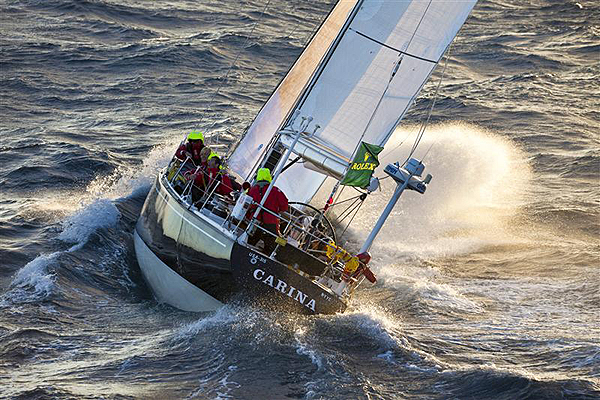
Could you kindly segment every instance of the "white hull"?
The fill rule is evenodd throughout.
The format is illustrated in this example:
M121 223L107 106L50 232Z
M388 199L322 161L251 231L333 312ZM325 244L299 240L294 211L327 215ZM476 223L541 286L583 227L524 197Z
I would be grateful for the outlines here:
M147 246L136 231L134 231L134 242L137 260L143 275L145 279L154 292L155 296L159 302L166 303L184 311L201 312L213 311L223 306L221 302L192 284L178 274L160 260Z

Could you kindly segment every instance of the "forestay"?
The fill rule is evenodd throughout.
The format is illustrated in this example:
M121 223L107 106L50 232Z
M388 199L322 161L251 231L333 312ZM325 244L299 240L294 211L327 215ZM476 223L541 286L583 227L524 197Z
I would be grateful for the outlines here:
M247 175L272 137L281 129L285 118L298 108L302 116L312 116L315 123L322 127L313 138L337 155L350 160L360 141L383 146L391 136L402 117L428 78L473 8L477 0L429 0L397 1L365 0L356 5L352 2L339 2L331 14L300 58L261 111L230 160L231 167L242 176ZM325 176L297 165L281 176L282 181L279 186L302 198L293 198L300 201L311 199ZM341 30L337 41L331 30L336 27ZM322 63L315 62L317 58L323 58ZM340 174L329 174L339 179ZM339 19L349 17L346 23ZM294 178L283 177L294 174Z

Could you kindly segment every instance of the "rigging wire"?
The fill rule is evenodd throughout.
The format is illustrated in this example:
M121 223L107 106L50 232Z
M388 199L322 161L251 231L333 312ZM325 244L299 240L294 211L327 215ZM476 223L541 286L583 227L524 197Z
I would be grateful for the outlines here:
M410 38L403 51L400 55L400 59L398 65L402 61L403 53L407 52L418 30L426 15L428 10L432 3L432 0L430 0L426 7L425 11L421 17ZM407 140L411 133L408 133L406 137L396 146L390 151L393 151L400 147ZM410 154L417 148L413 144L413 149ZM390 83L393 77L395 72L390 79ZM386 177L381 179L388 178ZM389 87L389 82L388 85ZM387 92L387 87L386 90ZM384 94L385 96L385 91Z
M213 102L220 91L227 82L230 74L238 60L242 52L241 50L240 50L232 63L229 67L226 73L224 78L221 82L217 89L213 94L209 102L208 110L203 113L197 126L200 126L205 117L212 109ZM252 35L258 23L262 18L267 10L271 0L267 0L267 1L259 17L254 23L242 47L242 49L246 47L249 42Z
M305 48L308 41L314 34L323 21L323 19L327 17L327 13L317 24L316 23L314 30L308 31L306 36L301 40L302 48ZM250 79L245 81L244 84L240 90L241 93L244 93L246 89L254 80L257 77L262 73L262 65L260 65L256 72L252 75ZM280 41L285 41L289 39L294 35L301 25L300 23L295 23L289 31ZM298 3L294 5L288 13L291 15L295 15L295 13L298 7ZM217 143L218 145L221 132L217 132L215 136L216 145ZM217 123L216 118L207 130L211 130ZM229 103L224 107L226 109L233 104L234 99L230 99ZM252 122L250 122L244 129L245 132L248 129ZM229 129L225 131L229 133ZM211 144L212 142L212 135L211 137Z
M356 199L353 203L348 206L340 215L338 218L339 222L343 222L361 203L360 199Z
M393 152L403 145L408 138L411 134L413 132L409 132L405 137L405 138L400 141L400 143L390 150L385 152L387 153L391 153ZM384 177L386 178L390 176L388 176ZM380 179L384 179L384 178L380 178Z
M355 200L360 198L360 197L365 194L362 191L361 194L353 197L351 197L347 199L334 203L329 206L330 208L337 205L340 205L349 201ZM342 213L343 214L345 211Z
M439 94L439 89L444 78L446 69L448 64L451 52L451 47L453 43L452 41L448 47L446 54L446 58L444 64L441 77L437 84L435 93L434 94L432 104L429 110L427 119L421 126L417 135L415 141L407 158L404 162L404 165L411 158L419 144L423 136L424 132L428 125ZM409 132L406 137L396 146L389 151L392 152L399 148L406 140L410 136ZM428 154L437 140L435 140L429 147L421 159L421 163ZM383 177L378 179L382 181L390 177L389 175Z
M360 146L361 143L377 112L399 68L404 56L417 33L433 0L430 0L427 5L423 14L420 19L403 51L401 51L391 73L387 84L364 130L354 149L352 159L353 159ZM341 181L338 181L334 187L329 197L332 198L339 188ZM345 176L351 164L348 164L345 169L344 176Z
M353 221L353 220L358 213L361 207L364 203L364 201L361 201L356 209L356 210L354 214L344 229L340 235L341 238L345 233Z
M421 141L425 131L430 121L432 113L436 103L438 96L440 87L443 80L445 76L446 69L450 57L452 41L449 46L446 55L446 59L442 70L442 74L438 82L433 98L433 100L428 112L427 118L421 126L414 143L408 156L404 164L410 159L416 150ZM431 151L432 144L425 154L426 156L430 149ZM422 161L425 156L423 156Z
M340 214L337 218L340 224L349 216L354 212L350 220L342 232L340 236L344 234L349 227L363 204L368 194L359 190L355 188L360 194L358 195L329 205L329 210L335 206L340 205L349 201L353 202L343 211Z
M428 10L431 5L433 0L430 0L426 7L424 12L423 13L419 22L415 28L410 39L405 47L404 52L407 52L410 45L415 37L418 30L426 15Z
M439 89L439 85L440 85L443 79L448 61L450 57L450 52L452 43L451 43L448 49L448 51L445 62L442 74L442 78L441 76L440 81L438 84L438 88L436 91L436 96L434 99L431 110L433 110L437 96L437 90ZM440 139L435 139L431 144L421 159L421 163L429 153L433 146ZM429 119L428 117L428 121L429 123Z
M446 58L442 72L442 75L439 80L433 98L432 104L429 110L428 115L426 121L422 123L417 134L415 138L415 142L412 147L410 152L403 164L405 164L411 158L419 144L430 121L431 116L437 100L439 89L443 80L450 55L451 43L446 54ZM410 131L405 138L397 145L388 152L390 153L401 147L411 134ZM435 143L434 141L429 147L424 156L422 157L421 162L422 162L429 152ZM386 179L390 177L389 175L378 179L381 181Z

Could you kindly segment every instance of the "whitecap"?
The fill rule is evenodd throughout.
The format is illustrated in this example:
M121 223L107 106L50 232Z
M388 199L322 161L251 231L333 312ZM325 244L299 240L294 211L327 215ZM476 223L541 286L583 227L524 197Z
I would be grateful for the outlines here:
M64 221L62 225L63 229L58 238L65 242L75 244L66 250L40 255L17 271L10 285L10 290L2 296L1 305L42 300L50 296L55 285L56 274L48 271L48 267L57 261L60 254L76 251L86 243L92 233L101 228L115 225L120 217L120 213L117 208L109 199L100 199L82 208L76 213Z
M232 307L226 305L217 310L214 314L207 316L193 322L185 324L177 329L172 336L173 340L178 341L186 340L192 338L201 332L212 327L223 325L229 325L238 319L238 315L234 312Z
M16 273L10 285L10 290L1 297L0 306L7 306L11 304L40 300L46 298L50 295L55 284L55 275L48 271L48 267L55 262L60 252L56 252L49 254L44 254L40 255L28 263Z
M73 215L67 218L62 224L63 229L59 236L59 240L72 243L82 243L88 240L89 236L94 232L100 228L114 226L119 219L120 215L119 211L113 202L107 199L98 199L81 209Z
M320 356L317 351L309 346L304 340L305 332L302 328L298 328L294 333L296 352L299 355L307 356L311 361L317 368L319 370L323 370L323 357Z

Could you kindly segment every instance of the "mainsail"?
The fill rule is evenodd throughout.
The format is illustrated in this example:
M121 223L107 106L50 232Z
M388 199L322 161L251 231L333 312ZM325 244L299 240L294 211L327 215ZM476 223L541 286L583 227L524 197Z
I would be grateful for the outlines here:
M397 1L366 0L355 2L339 1L304 52L265 105L230 158L229 164L235 172L246 178L273 136L280 133L282 143L288 147L292 142L291 133L280 132L292 114L299 110L300 115L310 117L322 128L313 135L305 135L299 140L297 154L301 155L306 163L294 165L289 171L282 175L278 184L292 200L303 201L311 199L327 175L341 179L359 144L365 142L380 146L385 144L467 18L477 0L413 0Z

